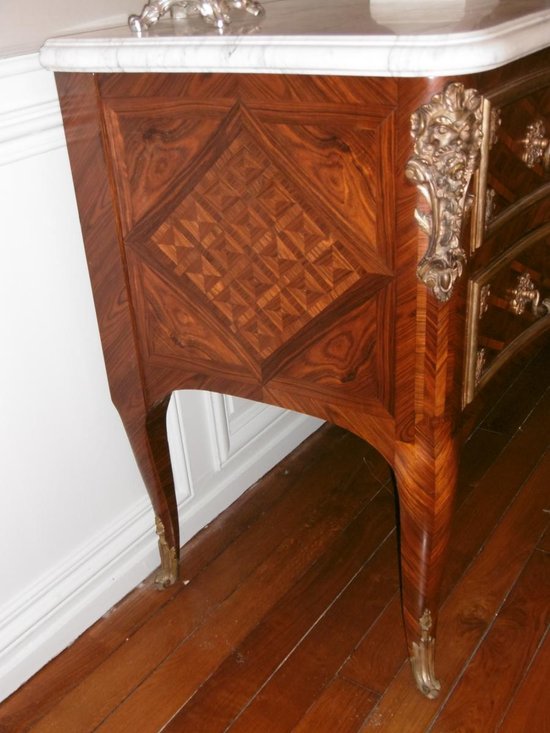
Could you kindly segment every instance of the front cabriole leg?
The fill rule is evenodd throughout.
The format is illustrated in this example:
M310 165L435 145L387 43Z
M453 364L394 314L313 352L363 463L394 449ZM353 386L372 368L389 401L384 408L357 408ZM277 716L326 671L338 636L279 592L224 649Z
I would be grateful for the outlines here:
M127 392L123 399L119 397L117 406L153 507L161 565L155 577L155 584L160 589L173 585L178 577L179 549L179 528L177 504L171 466L167 433L166 416L170 395L148 408L139 393L134 395L132 400Z
M179 545L179 528L177 504L171 466L167 432L166 416L170 395L148 410L146 421L146 445L140 456L135 454L143 474L148 474L147 486L154 509L161 566L155 578L155 582L158 588L166 587L174 584L178 577Z
M471 180L479 165L484 117L487 107L476 89L468 89L460 82L450 82L414 111L410 119L410 132L415 146L405 168L406 177L417 187L418 198L415 216L423 235L417 243L418 251L423 253L417 268L418 280L428 288L428 294L417 287L416 328L416 423L411 442L397 442L394 465L398 486L400 517L402 596L403 614L414 678L421 692L431 699L438 695L441 686L435 674L435 646L439 592L444 562L450 531L450 522L457 478L458 451L451 427L451 418L457 418L452 394L456 373L454 353L460 343L460 319L454 319L457 306L453 291L466 263L466 250L463 246L463 226Z
M457 478L458 458L456 442L453 438L447 421L434 419L418 426L414 443L398 443L395 466L400 510L400 542L403 615L413 675L419 690L429 698L436 698L441 686L435 674L435 646L440 586L450 532L450 522Z

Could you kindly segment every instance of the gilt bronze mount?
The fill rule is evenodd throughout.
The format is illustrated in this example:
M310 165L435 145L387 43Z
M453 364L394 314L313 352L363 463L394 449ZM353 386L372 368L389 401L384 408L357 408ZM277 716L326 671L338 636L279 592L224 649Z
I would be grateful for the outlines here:
M412 643L412 651L411 662L414 678L418 688L428 698L433 699L438 696L441 686L435 675L435 639L431 634L432 625L433 625L431 613L428 609L425 609L423 615L419 620L420 632L420 641Z
M526 165L531 169L540 163L546 171L550 171L550 139L547 135L546 128L542 119L537 119L527 127L525 137L522 141L524 148L522 158Z
M417 110L411 117L411 133L414 140L414 153L406 166L406 175L418 188L428 205L427 210L416 209L416 218L421 228L429 237L428 249L417 267L418 276L441 302L446 302L451 297L454 284L461 274L466 260L466 255L460 244L461 229L466 208L469 183L478 165L482 136L483 100L475 89L465 89L461 83L449 83L443 91L434 95L429 103Z
M158 543L161 562L161 566L155 577L155 584L160 589L173 585L176 582L178 574L178 565L177 552L175 547L170 547L165 536L165 529L163 523L157 515L155 518L156 530L158 537Z

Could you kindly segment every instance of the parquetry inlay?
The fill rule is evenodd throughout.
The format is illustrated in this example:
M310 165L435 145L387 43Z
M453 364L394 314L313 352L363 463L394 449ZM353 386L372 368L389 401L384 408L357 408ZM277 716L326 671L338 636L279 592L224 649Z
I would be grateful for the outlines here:
M316 221L292 191L292 186L246 133L242 133L226 150L154 234L152 240L173 264L174 272L191 281L227 320L234 332L242 336L264 359L365 274L343 243L327 227L325 222Z

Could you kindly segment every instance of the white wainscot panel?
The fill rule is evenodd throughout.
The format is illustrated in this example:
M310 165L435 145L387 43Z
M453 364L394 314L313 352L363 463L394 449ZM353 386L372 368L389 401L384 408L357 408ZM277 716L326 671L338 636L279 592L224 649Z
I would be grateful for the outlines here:
M239 398L207 392L182 391L174 394L168 413L168 432L179 511L182 543L186 541L221 512L322 424L322 420Z

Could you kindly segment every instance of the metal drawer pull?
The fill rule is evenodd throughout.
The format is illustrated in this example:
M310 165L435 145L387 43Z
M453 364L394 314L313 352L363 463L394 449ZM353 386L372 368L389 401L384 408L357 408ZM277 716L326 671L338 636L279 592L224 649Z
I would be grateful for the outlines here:
M489 299L491 292L491 285L492 284L488 283L481 287L479 298L479 308L478 317L480 320L487 311L489 307Z
M496 191L492 188L488 186L486 190L485 213L485 228L489 225L491 221L494 217L495 211L495 201Z
M547 315L550 311L550 298L547 298L540 302L540 294L530 276L529 273L522 273L519 277L515 288L510 294L509 304L510 308L515 314L519 315L523 314L528 304L530 304L533 314L539 316Z
M550 140L546 135L546 129L542 119L538 119L529 125L528 124L525 137L522 141L524 148L522 159L530 169L537 164L541 163L546 171L550 170Z
M476 356L475 367L475 373L474 380L476 387L478 386L485 369L486 365L487 355L487 351L485 347L482 347L477 350Z
M489 133L489 146L492 148L497 143L499 135L499 131L502 123L501 112L499 108L492 108L490 116Z

